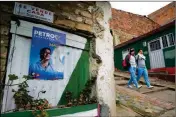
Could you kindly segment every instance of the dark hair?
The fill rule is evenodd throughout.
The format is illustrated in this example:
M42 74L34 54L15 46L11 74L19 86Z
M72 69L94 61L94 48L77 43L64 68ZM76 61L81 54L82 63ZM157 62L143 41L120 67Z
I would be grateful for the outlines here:
M138 52L143 49L140 49L142 48L138 49Z
M134 51L134 48L130 48L130 49L129 53L132 54L130 53Z
M44 49L43 47L40 51L40 59L43 60L45 51L48 50L51 52L51 49L46 47Z
M129 53L131 48L126 49L128 50Z

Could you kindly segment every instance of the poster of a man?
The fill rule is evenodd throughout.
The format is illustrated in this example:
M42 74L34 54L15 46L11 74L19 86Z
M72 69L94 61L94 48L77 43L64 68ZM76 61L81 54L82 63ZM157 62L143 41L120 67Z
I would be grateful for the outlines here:
M34 27L33 30L33 34L31 50L30 59L29 76L30 74L34 79L47 80L52 80L63 79L64 75L63 71L60 71L56 70L54 66L55 66L59 67L57 65L52 63L52 58L51 60L52 53L56 47L57 46L58 46L61 44L65 44L65 38L66 38L65 34L60 33ZM53 46L54 45L56 46Z

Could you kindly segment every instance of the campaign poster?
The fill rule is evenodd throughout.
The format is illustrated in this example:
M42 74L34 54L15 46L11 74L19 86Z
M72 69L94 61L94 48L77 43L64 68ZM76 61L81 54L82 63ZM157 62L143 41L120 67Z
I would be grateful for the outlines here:
M64 77L64 72L62 68L61 67L65 66L64 65L60 65L64 64L63 59L63 55L62 52L58 53L54 52L60 47L61 49L66 43L66 35L63 33L61 33L53 31L40 28L36 27L33 27L32 36L31 49L30 56L30 60L29 65L30 63L29 70L29 75L32 76L33 79L46 80L54 80L63 79ZM58 56L62 57L62 58L56 57L55 56L54 60L59 61L62 64L58 64L60 63L56 62L52 62L53 55L54 57L53 52L56 54L61 54ZM57 69L55 68L60 68L62 69Z

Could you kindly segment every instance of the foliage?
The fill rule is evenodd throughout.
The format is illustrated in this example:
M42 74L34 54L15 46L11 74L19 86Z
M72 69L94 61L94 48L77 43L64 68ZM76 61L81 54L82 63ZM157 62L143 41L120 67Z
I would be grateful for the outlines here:
M10 74L9 76L8 74L9 80L14 81L12 80L17 80L18 78L19 77L14 74Z
M26 89L29 87L27 83L27 80L31 79L31 76L28 76L24 75L23 78L26 79L26 80L19 84L18 83L18 87L19 87L17 91L16 92L13 88L12 91L13 92L14 92L13 98L15 99L15 103L17 108L16 109L16 110L23 109L31 109L35 110L33 112L34 116L39 117L49 117L49 116L45 110L45 109L50 108L49 102L45 99L35 99L34 101L33 97L28 94L30 92ZM13 81L13 80L17 80L18 78L19 77L14 74L10 75L9 74L9 79ZM38 98L39 97L39 93L42 92L40 93L44 93L47 91L42 91L41 90L38 94ZM42 113L37 113L37 110L40 110L41 112Z
M49 117L48 113L44 110L41 110L41 113L39 115L36 110L32 112L35 117Z
M13 88L12 91L14 94L13 98L15 99L15 103L17 108L15 109L17 110L21 109L21 108L26 110L27 109L31 109L35 111L32 111L32 112L35 117L49 117L49 116L45 109L51 108L50 104L49 103L46 99L35 99L34 101L33 97L28 94L30 92L26 89L29 87L27 83L27 80L31 79L31 76L25 76L24 74L23 78L26 79L26 80L19 84L17 84L19 88L18 89L16 92ZM93 79L89 79L86 84L85 87L80 93L79 97L74 99L71 91L66 91L66 95L65 96L68 102L66 106L68 107L80 105L84 105L89 104L96 103L97 101L96 97L94 97L90 98L90 95L92 87L95 84L96 78L91 78ZM17 78L19 77L14 74L10 75L9 76L9 80L13 81L19 79ZM44 93L47 91L41 91L38 93L38 97L39 97L39 93ZM10 85L6 85L9 86L13 86L12 84ZM40 111L37 111L38 110Z
M89 104L96 103L97 101L96 97L94 97L90 98L91 89L94 84L95 84L96 78L92 77L94 78L88 80L85 86L85 87L80 93L79 97L75 99L72 97L72 92L68 91L65 92L65 98L66 98L68 103L67 104L66 106L68 107L80 105L84 105Z

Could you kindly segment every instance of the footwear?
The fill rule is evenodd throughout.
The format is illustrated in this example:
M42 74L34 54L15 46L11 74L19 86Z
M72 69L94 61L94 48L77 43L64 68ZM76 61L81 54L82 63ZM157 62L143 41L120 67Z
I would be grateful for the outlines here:
M138 85L138 89L140 89L142 86L143 85Z
M143 85L139 85L137 86L141 86ZM135 86L135 84L132 85Z
M150 86L148 87L149 89L154 88L154 86Z
M130 85L128 85L128 88L134 88Z

